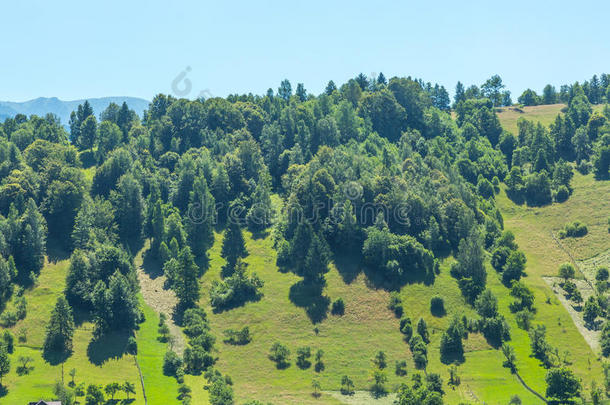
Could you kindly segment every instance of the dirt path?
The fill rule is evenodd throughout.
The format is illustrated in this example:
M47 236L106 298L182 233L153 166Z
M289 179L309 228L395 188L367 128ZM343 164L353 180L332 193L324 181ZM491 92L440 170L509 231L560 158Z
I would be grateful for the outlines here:
M569 300L565 296L565 292L558 286L562 279L558 277L542 277L558 299L570 315L575 325L587 343L596 354L600 351L600 346L599 342L601 333L602 332L588 329L585 325L581 313L574 308ZM584 302L594 293L590 285L586 280L572 280L576 285L582 296Z
M163 274L153 278L144 270L142 254L146 248L141 250L135 259L137 273L142 295L146 303L159 314L164 313L167 317L167 322L172 338L171 348L179 355L182 355L185 345L184 338L180 329L171 318L175 307L178 301L173 291L164 288L166 279Z

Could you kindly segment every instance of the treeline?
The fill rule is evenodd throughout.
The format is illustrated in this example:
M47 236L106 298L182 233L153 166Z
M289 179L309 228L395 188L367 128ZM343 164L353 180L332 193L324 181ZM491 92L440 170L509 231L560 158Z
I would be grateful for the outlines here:
M567 110L549 130L521 121L517 137L503 130L493 107L513 104L499 76L492 77L480 87L458 85L452 118L446 89L418 79L394 77L388 80L381 74L374 79L361 75L338 87L331 80L322 95L312 95L299 83L294 93L288 79L264 95L231 95L226 98L187 100L159 94L140 118L126 105L112 104L96 118L87 101L71 115L69 134L55 117L17 116L0 125L0 285L4 301L9 299L14 282L27 287L34 282L47 254L71 256L65 294L69 307L58 302L58 319L71 324L70 307L84 311L96 324L96 339L113 330L133 331L142 319L136 295L139 288L132 257L150 241L145 256L159 265L179 300L177 321L185 326L196 321L202 332L192 336L178 367L193 373L209 371L215 359L204 312L199 308L202 295L207 295L214 310L227 310L262 297L263 282L247 269L243 229L260 236L272 231L279 267L303 277L298 286L320 295L331 260L347 254L361 259L371 280L391 290L413 280L432 284L439 270L438 259L454 253L458 261L452 270L469 302L474 304L485 289L484 253L501 247L503 221L493 199L505 181L510 195L536 205L565 200L571 192L572 160L582 172L591 166L599 178L606 176L610 152L609 109L605 115L593 113L583 86L574 86ZM212 290L201 293L198 279L208 266L207 252L214 242L214 230L224 233L222 255L228 261ZM508 283L519 278L523 269L517 264L502 268ZM282 199L282 212L272 213L272 193ZM220 393L231 389L223 378L215 377ZM487 317L495 326L503 324L495 315ZM52 341L68 342L66 336Z
M526 106L545 105L559 103L569 104L574 96L578 94L580 87L591 104L601 104L610 102L610 74L603 73L599 77L595 74L590 80L584 81L581 85L577 82L571 85L567 84L561 85L558 92L555 86L548 84L544 87L540 95L531 89L527 89L519 96L518 101L522 105Z

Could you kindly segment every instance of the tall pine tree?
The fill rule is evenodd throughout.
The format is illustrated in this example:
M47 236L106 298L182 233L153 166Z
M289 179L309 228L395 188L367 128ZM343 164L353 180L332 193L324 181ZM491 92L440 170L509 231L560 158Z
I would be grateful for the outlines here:
M64 296L60 296L57 301L54 310L52 311L50 320L47 326L46 335L43 349L46 357L51 353L66 354L72 351L72 340L74 332L74 322L71 308Z
M239 258L246 257L248 253L246 248L242 231L239 225L234 221L230 221L225 232L223 241L221 254L227 261L228 267L232 269Z
M190 193L189 203L186 220L186 229L188 237L188 243L193 253L197 256L204 256L209 248L211 247L214 241L213 227L214 219L214 208L215 204L214 199L208 188L207 183L204 176L200 175L194 180L193 189Z

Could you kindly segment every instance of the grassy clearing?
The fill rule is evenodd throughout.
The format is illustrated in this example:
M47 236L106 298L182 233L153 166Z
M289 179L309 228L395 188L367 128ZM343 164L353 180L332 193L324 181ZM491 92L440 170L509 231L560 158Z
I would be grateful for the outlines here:
M596 272L599 267L603 267L610 268L610 248L608 250L590 258L583 260L578 260L577 263L579 268L587 279L594 284L595 280ZM608 237L610 238L610 234Z
M251 271L255 271L265 282L264 296L261 300L230 311L214 314L209 306L209 297L204 294L201 304L210 314L212 328L218 339L219 360L217 368L233 377L237 403L251 399L290 404L323 403L372 403L368 393L362 393L353 398L345 398L338 393L341 377L346 374L355 382L356 390L367 391L371 384L372 358L378 350L384 350L388 359L388 386L392 391L402 382L408 381L415 369L409 349L398 329L398 319L387 308L389 292L371 286L365 275L358 268L340 272L333 266L326 276L327 284L324 293L331 301L341 296L345 302L345 316L329 316L315 325L309 319L304 309L295 305L289 297L291 286L300 279L291 273L280 273L275 266L275 254L270 237L255 240L247 233L247 245L250 255L246 260ZM463 400L507 403L515 392L524 400L536 403L535 399L502 364L502 354L489 346L482 336L475 334L465 341L466 361L458 369L463 384L455 390L445 387L447 403L457 403ZM441 336L453 315L474 315L474 311L465 304L456 282L449 274L447 260L433 285L409 284L401 290L405 314L411 317L414 324L422 317L426 318L431 336L428 372L440 373L444 381L448 381L448 367L440 362L439 344ZM321 347L324 351L325 370L317 374L313 369L301 370L294 363L296 348L309 345L314 351ZM270 347L276 340L286 344L292 352L292 364L287 370L278 370L267 357ZM223 260L220 256L221 236L217 235L215 244L210 252L211 266L202 279L203 291L208 291L212 281L218 279ZM231 346L222 342L222 330L229 328L239 328L248 324L254 340L246 346ZM429 306L430 298L436 294L443 295L448 314L439 318L431 316ZM397 377L394 373L395 360L408 360L409 377ZM314 378L321 382L323 394L319 400L311 396L311 383ZM516 333L522 347L529 347L526 333ZM502 307L508 318L508 301ZM521 364L529 362L526 354Z
M11 329L14 335L21 328L27 329L27 342L23 343L16 342L16 350L11 356L11 371L4 381L9 393L0 402L10 404L22 404L43 398L51 400L53 384L62 378L62 365L52 366L42 358L42 345L44 341L46 325L57 298L63 291L69 261L65 260L46 265L41 272L36 286L25 293L28 305L26 318ZM91 344L93 325L84 321L75 332L73 342L74 349L72 355L63 365L65 384L70 380L68 373L74 367L77 371L75 380L78 385L80 382L102 384L129 381L137 385L137 395L133 404L144 404L137 369L131 356L119 354L122 350L121 342L125 341L122 336L111 336L102 343L95 345ZM16 372L17 360L21 355L33 357L31 365L33 369L28 375L19 376ZM121 394L116 398L124 398Z
M546 126L552 123L555 119L557 115L561 113L562 108L567 106L564 104L553 104L551 105L545 105L525 107L520 108L516 107L504 107L499 109L498 116L499 119L503 128L516 135L518 131L517 123L520 118L524 118L535 122L539 122Z
M517 122L521 117L535 122L539 122L543 125L548 127L554 121L556 117L567 104L552 104L550 105L544 105L525 107L503 107L497 110L499 119L503 128L516 135L518 132ZM603 105L593 105L593 111L603 111Z
M523 234L524 242L541 253L546 249L557 249L557 244L550 235L552 231L555 235L568 222L580 221L588 226L588 234L583 237L560 239L561 243L576 260L584 260L600 254L610 248L610 239L607 228L607 220L610 213L610 181L595 181L592 175L584 176L576 171L572 183L574 192L566 202L559 204L555 203L544 207L531 207L515 205L503 193L497 199L503 214L508 221L507 228ZM559 254L548 254L539 258L544 260L541 266L537 266L537 271L543 271L542 275L555 276L559 264L570 260L565 251Z

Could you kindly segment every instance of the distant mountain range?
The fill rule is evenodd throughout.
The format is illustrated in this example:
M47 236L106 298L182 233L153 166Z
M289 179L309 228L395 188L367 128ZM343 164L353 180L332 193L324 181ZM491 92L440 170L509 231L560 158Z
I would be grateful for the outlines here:
M0 123L6 119L20 113L29 116L33 114L40 116L44 116L48 113L56 114L61 120L62 124L67 127L69 122L70 113L77 109L78 105L84 103L85 99L69 101L64 101L54 97L49 98L42 97L23 102L16 102L0 101ZM91 98L87 99L92 107L97 119L99 115L112 101L120 106L124 102L141 117L144 110L148 107L149 101L140 98L130 97L104 97L100 98Z

